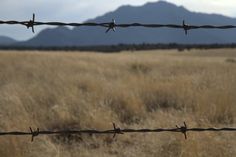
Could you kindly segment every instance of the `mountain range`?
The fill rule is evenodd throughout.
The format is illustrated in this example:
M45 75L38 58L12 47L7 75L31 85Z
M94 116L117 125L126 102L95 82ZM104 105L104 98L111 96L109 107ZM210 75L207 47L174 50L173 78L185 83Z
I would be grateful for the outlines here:
M71 29L64 27L59 27L55 28L48 28L43 30L36 36L29 40L17 43L17 45L30 46L77 46L100 45L129 44L152 43L170 43L193 44L228 43L235 43L236 39L236 29L224 30L208 30L204 29L194 30L190 30L187 36L185 35L184 30L180 29L154 28L144 28L140 27L136 28L118 28L115 32L111 31L105 34L106 29L99 27L75 27ZM201 13L190 11L182 6L177 6L171 3L163 1L159 1L157 2L147 3L142 6L122 6L115 10L116 11L109 12L101 16L85 21L86 22L99 22L97 23L109 22L113 19L115 19L117 24L126 23L148 23L171 24L180 24L181 26L183 20L192 25L227 25L229 24L236 25L236 18L227 17L222 15Z
M0 36L0 45L11 45L15 43L17 43L17 41L9 37L4 36Z

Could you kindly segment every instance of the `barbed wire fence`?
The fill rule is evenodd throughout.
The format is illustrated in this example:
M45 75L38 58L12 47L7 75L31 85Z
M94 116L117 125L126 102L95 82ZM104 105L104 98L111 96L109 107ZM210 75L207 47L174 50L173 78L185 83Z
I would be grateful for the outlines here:
M16 25L23 25L27 27L27 28L31 28L33 33L35 32L34 27L35 26L45 25L52 26L71 26L78 27L85 26L96 27L98 26L107 28L105 32L107 33L111 30L115 31L118 27L122 28L135 27L157 28L166 28L179 29L183 29L186 35L187 35L189 30L198 29L232 29L236 28L236 25L224 25L220 26L210 25L187 25L183 19L182 25L170 24L143 24L139 23L121 24L116 24L115 19L111 19L113 20L111 22L103 23L73 23L53 22L43 22L35 21L35 14L33 14L33 16L31 20L27 21L17 21L13 20L9 21L4 21L0 20L0 26L1 24Z
M115 123L113 123L113 129L107 130L70 130L48 131L41 131L38 127L35 131L29 126L30 132L15 131L5 132L0 130L0 136L31 136L32 143L36 136L43 135L67 134L109 134L113 134L113 139L117 134L134 133L159 133L163 132L182 133L187 140L187 132L207 132L205 131L212 132L236 132L236 128L226 128L228 127L220 128L188 128L186 122L181 126L177 126L177 124L175 128L169 128L147 129L124 129L117 127ZM210 25L198 25L200 26L192 25L187 25L183 19L182 25L170 24L143 24L139 23L123 24L116 24L113 18L111 22L105 23L74 23L52 22L43 22L35 21L35 15L34 13L32 19L28 21L13 21L15 20L8 21L4 21L0 20L0 25L4 24L13 25L22 25L27 27L28 29L31 28L33 33L35 32L34 26L46 25L51 26L72 26L76 27L87 26L97 27L98 26L106 28L106 34L111 30L115 32L116 28L140 27L153 28L166 28L179 29L183 29L187 36L189 30L198 29L232 29L236 28L236 25L224 25L220 26Z
M123 129L119 127L118 128L114 122L113 124L113 128L109 130L92 130L94 129L88 130L69 130L49 131L42 131L38 128L35 130L34 130L30 127L29 126L30 132L13 131L9 132L0 132L0 136L31 136L31 140L33 143L33 141L36 136L43 135L53 135L57 134L62 135L69 134L67 135L72 135L79 134L77 135L86 134L90 134L88 135L97 134L112 134L113 136L113 138L115 138L117 134L134 133L157 133L166 132L177 133L181 133L183 134L185 139L187 139L187 132L232 132L236 132L236 128L188 128L186 123L184 122L185 123L181 126L176 125L176 127L174 128L167 128L147 129Z

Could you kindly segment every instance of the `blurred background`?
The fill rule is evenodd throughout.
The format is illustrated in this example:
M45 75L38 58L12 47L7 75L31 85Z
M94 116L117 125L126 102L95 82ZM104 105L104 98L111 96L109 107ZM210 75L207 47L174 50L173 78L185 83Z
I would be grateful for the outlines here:
M203 24L216 24L220 25L227 24L236 24L236 12L235 10L236 2L232 0L219 0L215 1L193 0L169 0L165 1L149 0L117 0L113 1L105 0L96 1L88 0L76 0L60 1L54 0L50 1L38 0L33 1L27 0L23 0L20 2L13 0L2 0L0 10L1 20L15 20L22 21L31 19L34 12L36 15L36 21L50 21L73 22L110 22L114 17L117 23L130 23L134 22L147 23L158 23L165 24L167 23L182 24L182 20L186 20L187 23L200 25ZM122 29L117 29L118 33L113 33L105 34L103 28L88 28L90 27L76 28L54 27L40 26L36 27L36 32L35 34L21 26L11 25L0 25L0 45L7 45L42 46L73 46L96 45L124 44L157 43L233 43L236 39L236 35L234 30L224 31L215 30L192 31L186 39L182 30L162 29L142 29L138 28Z

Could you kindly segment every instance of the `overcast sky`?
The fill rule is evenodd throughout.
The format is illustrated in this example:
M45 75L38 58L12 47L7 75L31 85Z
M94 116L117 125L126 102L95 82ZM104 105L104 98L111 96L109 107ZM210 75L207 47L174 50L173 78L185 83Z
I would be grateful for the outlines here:
M0 20L27 20L31 18L33 12L36 14L36 21L52 21L75 22L82 22L89 18L93 18L99 15L101 15L109 11L112 11L122 5L126 5L128 4L137 6L138 5L142 5L145 3L158 1L156 0L0 0ZM185 6L188 9L194 11L210 13L218 13L232 17L236 17L236 0L168 0L166 1ZM22 26L0 25L0 35L5 35L20 40L24 40L30 38L34 35L31 31L26 29ZM38 26L40 27L36 27L36 32L38 32L45 27Z

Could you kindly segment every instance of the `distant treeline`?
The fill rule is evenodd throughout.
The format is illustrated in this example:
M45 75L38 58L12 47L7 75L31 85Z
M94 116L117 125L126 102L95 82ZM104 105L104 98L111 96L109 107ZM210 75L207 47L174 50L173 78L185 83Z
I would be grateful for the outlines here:
M229 48L236 48L236 43L228 44L178 44L174 43L166 44L148 44L145 43L141 44L124 44L112 45L92 46L69 46L61 47L57 46L53 47L44 47L36 46L32 47L24 46L0 46L0 50L26 50L53 51L84 51L103 52L108 53L126 51L133 51L146 50L165 49L176 49L179 51L189 50L194 49L210 49Z

